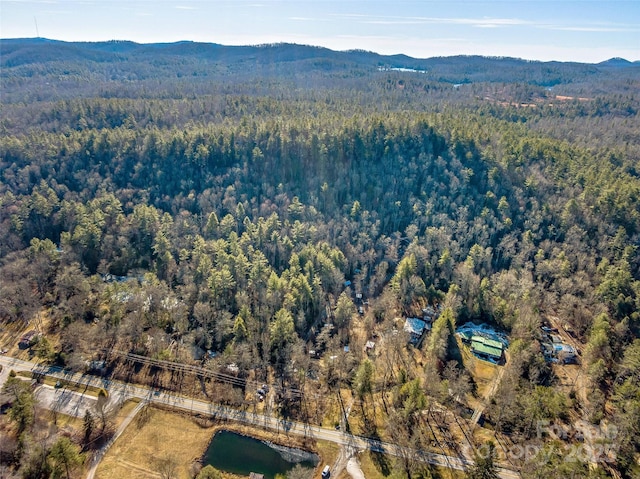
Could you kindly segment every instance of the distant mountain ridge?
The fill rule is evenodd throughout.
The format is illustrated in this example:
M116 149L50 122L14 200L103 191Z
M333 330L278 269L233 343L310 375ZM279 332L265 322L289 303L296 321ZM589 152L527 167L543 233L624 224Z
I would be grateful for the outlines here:
M234 46L186 41L170 43L139 44L131 41L69 42L39 38L0 39L0 77L49 77L72 76L115 81L136 81L148 79L205 77L228 80L230 76L279 79L328 77L347 78L375 74L380 71L393 71L398 74L421 72L423 80L459 84L482 82L523 83L547 87L560 84L579 83L600 75L617 75L627 71L635 78L640 77L640 63L614 58L598 64L553 61L549 62L531 61L508 57L456 56L419 59L402 54L385 55L363 50L336 51L323 47L283 43L249 46Z
M409 68L416 67L426 67L436 64L458 62L463 59L468 62L492 62L526 64L569 65L632 66L638 63L617 57L595 64L551 61L547 62L525 60L512 57L489 57L474 55L460 55L444 57L415 58L404 54L386 55L364 50L335 51L324 47L287 43L244 46L230 46L213 43L207 43L188 41L143 44L125 40L117 40L98 42L69 42L40 38L27 38L23 39L0 39L0 55L2 65L11 65L17 56L25 63L35 60L26 54L30 50L45 50L50 56L49 60L68 59L68 57L58 58L60 54L74 54L87 60L108 61L115 55L127 55L132 57L153 52L168 55L188 55L210 59L247 59L255 56L255 60L270 61L292 61L312 58L329 57L352 61L357 63Z
M597 64L601 66L624 67L628 67L640 63L640 62L630 62L630 61L623 58L617 57L615 57L599 63Z

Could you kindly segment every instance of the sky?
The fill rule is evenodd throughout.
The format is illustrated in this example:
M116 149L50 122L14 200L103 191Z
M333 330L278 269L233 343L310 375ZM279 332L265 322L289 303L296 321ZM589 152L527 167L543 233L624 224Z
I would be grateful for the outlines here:
M535 60L577 61L595 63L614 57L621 57L633 61L640 60L640 0L337 0L0 0L0 38L42 37L67 41L129 40L141 43L170 42L187 40L232 45L250 45L283 42L322 46L337 50L362 49L385 54L403 53L418 58L457 55L507 56Z

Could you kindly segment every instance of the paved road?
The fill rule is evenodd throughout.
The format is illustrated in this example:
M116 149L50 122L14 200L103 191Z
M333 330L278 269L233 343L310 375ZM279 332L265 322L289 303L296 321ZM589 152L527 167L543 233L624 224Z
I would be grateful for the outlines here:
M95 409L97 398L63 388L57 389L51 386L45 385L41 385L36 390L34 394L35 398L40 405L49 410L80 418L84 417L87 410L91 411Z
M472 461L456 457L405 448L393 444L307 424L239 410L166 392L155 392L149 388L78 373L66 373L59 368L44 366L0 355L0 364L15 370L29 370L79 384L106 388L111 398L123 402L128 399L135 398L193 413L199 413L276 431L286 434L293 434L333 442L343 446L348 446L363 450L368 450L420 460L438 466L462 470L471 465ZM499 474L502 479L516 479L520 477L518 472L501 467Z

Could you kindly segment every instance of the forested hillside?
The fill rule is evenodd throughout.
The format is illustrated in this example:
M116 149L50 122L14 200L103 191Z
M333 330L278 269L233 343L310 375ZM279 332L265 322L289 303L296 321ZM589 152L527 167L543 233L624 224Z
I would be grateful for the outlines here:
M44 329L32 353L50 362L82 371L87 360L107 360L113 374L120 374L118 351L227 371L232 363L238 377L279 384L282 413L315 423L329 406L321 403L313 414L295 391L330 396L345 387L361 402L362 432L421 449L430 443L421 411L442 406L459 414L479 399L481 385L464 363L453 333L456 326L469 321L488 323L509 335L511 345L495 397L487 404L485 429L519 444L538 443L541 454L521 460L522 477L637 477L640 440L640 96L640 65L617 62L589 65L462 57L424 60L287 45L236 48L199 44L138 45L133 43L75 44L37 40L2 40L0 151L0 320L8 330ZM536 437L536 420L571 427L579 419L601 427L615 426L615 456L605 461L561 460L572 437ZM545 360L541 346L541 324L570 330L580 353L579 365L563 366ZM420 316L429 305L443 310L430 333L415 347L393 337L406 317ZM246 391L221 392L218 400L242 406ZM582 378L571 387L561 384L560 376L572 367ZM374 356L364 353L364 343L379 337ZM208 363L192 351L218 353ZM351 349L339 366L328 359ZM407 460L405 474L418 474L418 466ZM12 456L17 469L21 459L17 450ZM326 352L319 361L309 351Z

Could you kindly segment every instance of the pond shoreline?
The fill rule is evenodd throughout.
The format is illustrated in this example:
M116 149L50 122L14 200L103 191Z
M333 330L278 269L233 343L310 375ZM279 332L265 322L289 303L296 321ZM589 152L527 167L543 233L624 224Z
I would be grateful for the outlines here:
M332 443L296 435L289 435L282 431L271 431L257 427L213 417L205 414L193 414L173 408L167 405L154 405L149 407L147 413L139 416L125 431L102 461L95 475L100 479L118 479L131 476L133 465L152 471L156 470L158 460L170 458L177 464L178 470L175 477L182 479L193 479L206 464L205 454L216 432L223 430L285 447L295 448L318 455L321 462L314 468L313 477L319 477L321 468L324 463L332 463L338 455L338 447ZM223 471L222 476L225 479L246 479L246 476Z
M307 450L294 447L290 444L285 446L257 437L244 431L240 433L230 428L221 427L215 431L201 459L201 465L211 465L225 474L232 474L239 477L247 477L251 471L264 474L266 479L271 479L281 474L285 474L290 470L298 465L314 470L321 464L321 457L317 454Z
M280 445L272 442L263 440L262 442L280 453L282 457L291 462L314 461L320 462L320 456L313 452L298 448L287 446Z

